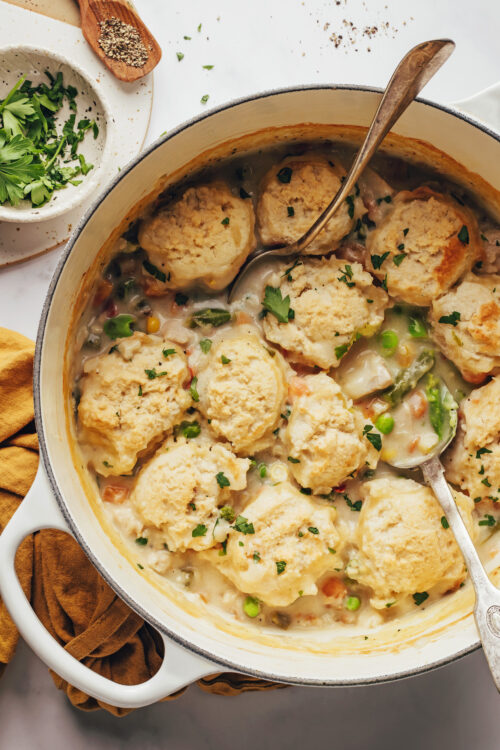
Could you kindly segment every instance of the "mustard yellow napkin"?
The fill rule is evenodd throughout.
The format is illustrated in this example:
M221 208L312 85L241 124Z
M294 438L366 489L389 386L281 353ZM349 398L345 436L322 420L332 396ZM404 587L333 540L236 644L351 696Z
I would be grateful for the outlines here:
M163 644L157 633L113 593L70 535L54 530L44 530L25 540L18 550L16 568L26 594L31 596L32 605L47 629L73 656L98 673L123 684L135 684L145 681L155 674L163 659ZM19 334L0 328L0 533L34 481L38 463L38 440L34 429L32 391L33 343ZM279 685L230 673L213 675L198 681L202 690L221 695L235 695L248 690L273 689ZM0 677L14 653L19 634L0 599ZM84 710L103 708L118 716L126 715L129 711L100 702L72 686L56 674L52 673L56 687L65 691L73 705ZM164 700L172 699L182 694L182 690Z

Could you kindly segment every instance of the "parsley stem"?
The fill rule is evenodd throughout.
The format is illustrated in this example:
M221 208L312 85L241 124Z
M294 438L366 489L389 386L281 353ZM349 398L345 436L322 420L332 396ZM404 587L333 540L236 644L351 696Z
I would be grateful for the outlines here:
M0 114L10 101L17 90L23 83L26 79L26 75L23 75L17 82L7 95L5 99L0 104Z
M49 161L45 166L46 173L48 174L49 171L55 161L61 150L66 141L67 137L65 134L61 139L55 152L52 157Z

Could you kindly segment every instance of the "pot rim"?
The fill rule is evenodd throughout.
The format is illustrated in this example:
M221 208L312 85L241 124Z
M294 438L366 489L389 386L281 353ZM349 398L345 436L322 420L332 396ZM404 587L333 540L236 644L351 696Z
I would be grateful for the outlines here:
M33 377L34 414L40 449L46 474L58 505L78 543L99 573L110 586L130 608L139 614L143 619L176 643L190 651L211 661L216 665L261 679L301 686L332 687L349 687L384 683L426 673L454 662L480 648L479 639L452 655L437 659L420 667L405 669L392 673L371 677L335 680L282 676L218 657L181 636L159 621L134 600L115 580L90 549L78 527L73 521L54 475L48 454L44 429L41 405L40 381L42 352L48 317L53 295L64 267L81 233L94 213L119 182L123 179L147 156L159 147L185 130L216 114L245 103L279 95L305 91L328 90L344 90L357 92L383 94L382 88L350 84L306 84L266 90L232 100L183 122L165 135L161 136L131 160L106 186L87 209L75 227L54 271L42 309L36 338ZM474 118L448 105L443 105L418 96L414 101L442 111L469 124L500 142L500 134Z

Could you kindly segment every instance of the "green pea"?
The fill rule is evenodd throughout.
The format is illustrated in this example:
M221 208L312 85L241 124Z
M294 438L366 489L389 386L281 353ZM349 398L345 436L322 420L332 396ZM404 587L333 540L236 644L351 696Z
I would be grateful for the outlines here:
M250 596L247 596L244 602L243 607L244 612L247 616L251 618L255 618L260 612L260 605L259 600Z
M384 330L381 335L381 340L382 346L385 350L388 355L393 354L399 344L399 340L397 335L395 331L389 330Z
M391 433L394 427L394 419L391 414L386 412L379 415L376 420L375 423L376 428L384 435Z
M356 596L352 596L348 597L345 605L348 610L352 611L356 611L360 607L361 603L360 599Z

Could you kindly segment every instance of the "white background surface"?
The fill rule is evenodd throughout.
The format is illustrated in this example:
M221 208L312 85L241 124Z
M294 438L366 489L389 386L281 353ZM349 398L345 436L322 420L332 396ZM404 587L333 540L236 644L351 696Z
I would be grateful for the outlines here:
M204 109L259 90L302 83L333 82L383 86L395 64L410 46L429 37L450 36L458 43L455 54L423 94L442 103L462 99L500 80L500 5L497 0L343 0L259 0L136 0L136 5L163 48L164 56L155 73L155 100L147 144L164 132ZM148 707L120 720L101 712L87 715L72 708L63 694L56 691L46 668L22 645L0 683L0 750L37 748L101 750L112 748L191 750L234 748L268 750L333 747L342 750L416 749L497 750L500 746L500 698L492 685L481 651L434 673L378 687L333 690L290 688L281 691L228 698L211 697L192 687L179 701ZM55 251L48 256L0 272L0 324L34 337L44 296L59 253ZM360 29L388 23L399 30L378 33L370 40L357 31L357 43L336 46L328 39L332 32L345 35L344 18ZM210 95L208 106L199 104L204 93ZM182 62L177 62L176 51L185 53ZM201 68L207 63L215 66L210 72Z

